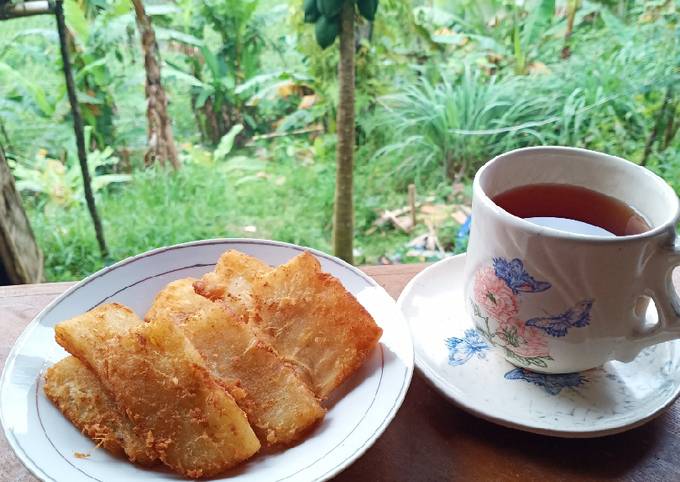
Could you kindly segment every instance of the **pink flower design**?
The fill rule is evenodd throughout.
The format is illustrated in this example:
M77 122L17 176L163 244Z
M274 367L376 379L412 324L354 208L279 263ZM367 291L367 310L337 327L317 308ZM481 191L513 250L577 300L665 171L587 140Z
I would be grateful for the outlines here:
M545 334L538 329L527 325L520 319L513 317L499 323L497 334L505 343L506 347L518 355L525 357L540 357L549 355L547 340Z
M518 314L518 302L516 297L504 281L496 276L493 267L488 266L478 270L475 275L474 288L474 298L477 303L484 308L488 315L500 323L510 319Z

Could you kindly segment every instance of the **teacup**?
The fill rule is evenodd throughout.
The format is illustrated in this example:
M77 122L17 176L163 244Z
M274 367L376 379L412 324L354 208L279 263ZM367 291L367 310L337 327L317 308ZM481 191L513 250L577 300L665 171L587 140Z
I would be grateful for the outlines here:
M559 147L539 147L515 150L492 159L479 170L474 179L471 233L466 257L465 278L466 304L478 330L514 365L546 373L566 373L595 368L610 360L631 361L645 347L680 337L680 301L671 281L672 269L680 263L680 250L676 244L675 227L680 215L678 198L671 187L650 171L618 157L582 149ZM649 223L650 229L639 234L610 237L565 231L539 225L511 214L494 203L492 197L520 186L545 183L566 184L583 187L616 198L635 208ZM647 307L651 298L657 310Z

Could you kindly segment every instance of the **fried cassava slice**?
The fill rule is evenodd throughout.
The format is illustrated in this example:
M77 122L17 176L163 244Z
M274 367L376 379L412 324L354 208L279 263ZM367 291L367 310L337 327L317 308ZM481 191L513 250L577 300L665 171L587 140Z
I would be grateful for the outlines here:
M297 376L294 369L283 361L271 347L257 338L252 328L243 320L236 317L219 304L195 293L192 279L183 279L171 283L159 293L145 319L153 323L158 319L169 319L181 327L184 333L204 359L206 364L215 376L223 380L241 408L246 412L251 425L262 442L268 445L288 445L297 440L323 417L325 412L312 392Z
M378 342L382 332L366 309L347 291L339 280L327 273L322 272L318 261L312 254L305 252L286 263L254 279L251 292L253 311L250 321L257 329L258 334L284 358L296 363L317 396L324 398L358 368Z
M151 465L158 461L155 451L146 446L145 440L135 433L133 424L120 409L93 372L77 358L70 356L61 360L46 371L44 389L47 396L74 425L96 443L114 454L127 456L130 461L143 465Z
M161 318L150 324L144 323L130 310L118 303L98 307L85 314L59 324L55 328L58 343L89 366L134 424L136 433L145 438L147 444L154 449L164 463L179 473L189 477L208 477L219 473L252 456L261 446L249 425L246 416L226 390L213 378L199 354L177 326L169 319Z
M253 282L265 273L269 272L272 268L258 259L235 250L229 250L221 256L213 271L205 275L193 284L196 292L214 301L219 301L239 316L247 316L248 310L252 308L251 289Z

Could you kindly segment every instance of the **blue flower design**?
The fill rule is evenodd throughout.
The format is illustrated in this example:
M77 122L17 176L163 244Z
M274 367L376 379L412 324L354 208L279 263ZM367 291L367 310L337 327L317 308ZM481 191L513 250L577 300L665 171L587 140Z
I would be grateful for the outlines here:
M557 395L565 388L575 388L580 386L589 380L580 373L556 374L546 374L534 372L523 368L515 368L504 375L504 379L515 380L521 379L534 384L543 388L551 395Z
M503 258L498 257L493 259L493 265L496 276L504 281L514 294L518 294L519 292L530 293L542 292L550 288L551 284L548 282L535 280L532 276L528 274L524 268L523 263L520 259L516 258L510 261Z
M570 328L575 327L579 328L587 326L590 321L590 311L595 300L587 299L580 302L563 313L554 316L533 318L526 321L526 325L538 328L543 330L548 334L554 337L560 337L565 336Z
M451 337L445 340L446 344L449 349L449 364L453 366L463 365L475 355L481 359L486 359L486 355L485 351L491 347L475 329L467 329L464 334L464 338Z

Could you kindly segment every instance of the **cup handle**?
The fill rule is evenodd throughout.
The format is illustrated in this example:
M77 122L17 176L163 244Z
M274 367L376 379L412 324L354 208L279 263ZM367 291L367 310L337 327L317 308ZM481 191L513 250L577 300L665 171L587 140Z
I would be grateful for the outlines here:
M680 337L680 298L674 287L672 276L674 268L680 264L680 245L676 243L671 246L660 248L647 267L648 274L645 278L647 287L646 292L654 301L659 320L654 326L643 329L634 334L633 339L640 342L641 348Z

